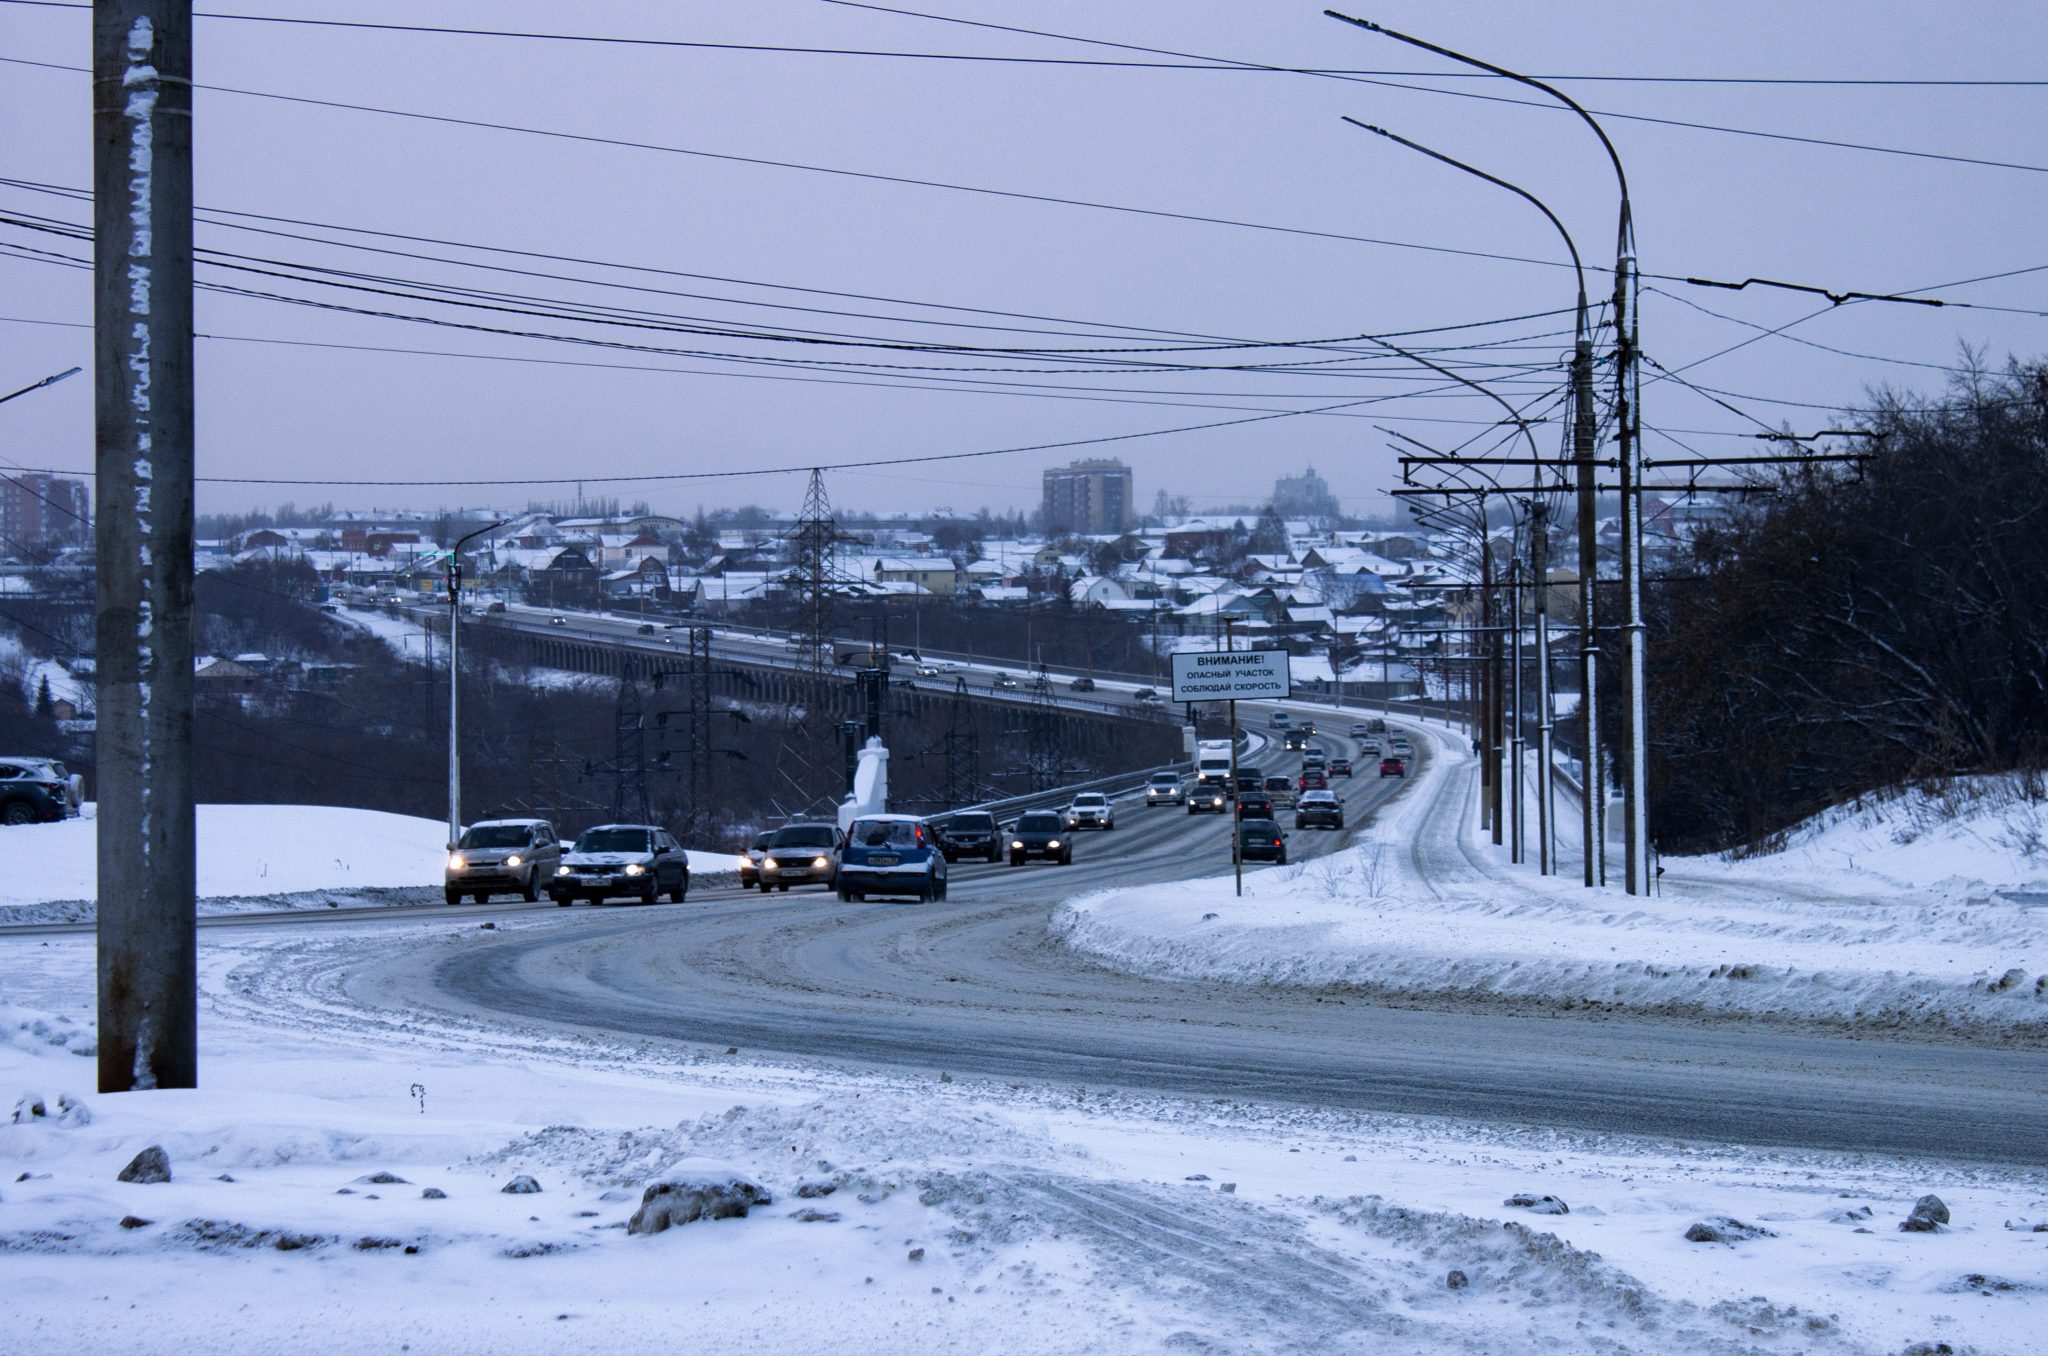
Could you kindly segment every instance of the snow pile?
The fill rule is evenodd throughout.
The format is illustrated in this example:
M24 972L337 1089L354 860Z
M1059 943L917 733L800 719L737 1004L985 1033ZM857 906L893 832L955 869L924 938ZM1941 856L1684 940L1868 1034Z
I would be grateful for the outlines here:
M1986 818L1911 836L1894 820L1853 817L1793 839L1808 862L1862 834L1889 874L1798 873L1761 863L1673 862L1657 893L1645 899L1579 887L1575 860L1547 881L1530 866L1514 867L1476 831L1476 763L1454 735L1418 729L1431 751L1414 783L1360 833L1361 846L1308 864L1249 874L1240 900L1226 878L1105 892L1071 901L1054 912L1053 931L1064 944L1128 971L1232 982L1342 987L1379 995L1570 1008L1590 1005L1694 1017L1736 1017L1962 1031L2035 1039L2048 1035L2048 912L2028 897L2001 898L1988 882L2031 879L2025 854L1992 851ZM1900 893L1897 881L1943 881L1942 891ZM2024 825L2026 808L2004 805L1997 824ZM1975 861L1968 883L1953 878L1958 866ZM1975 860L1958 848L1977 840Z
M447 835L445 823L385 812L339 807L272 805L198 805L197 886L204 914L285 907L274 897L320 891L423 887L439 893ZM0 875L0 923L87 921L97 894L97 822L89 805L85 816L54 823L4 829L9 868Z

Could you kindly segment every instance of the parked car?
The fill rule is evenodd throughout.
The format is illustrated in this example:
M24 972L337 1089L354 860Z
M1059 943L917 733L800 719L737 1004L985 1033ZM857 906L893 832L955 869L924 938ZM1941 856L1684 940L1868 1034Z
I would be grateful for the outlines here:
M743 889L752 889L758 886L760 879L761 864L766 855L768 840L772 835L768 833L761 833L756 836L738 862L740 884Z
M1328 775L1332 777L1342 776L1348 778L1354 775L1352 762L1349 758L1341 757L1335 757L1328 762Z
M1275 775L1264 778L1263 792L1278 809L1293 804L1295 794L1295 788L1292 780L1284 775Z
M1069 830L1091 827L1109 831L1115 828L1114 808L1107 796L1099 792L1084 792L1076 794L1063 813Z
M630 896L645 904L653 904L662 892L674 903L683 903L690 880L686 855L674 838L658 826L643 824L606 824L584 830L568 853L563 854L548 885L548 893L558 906L567 907L578 897L599 903L608 898Z
M1177 773L1155 773L1149 780L1146 790L1146 803L1148 807L1164 804L1180 804L1186 801L1185 783Z
M59 820L79 815L83 798L83 779L70 772L63 762L53 759L25 756L0 758L0 823L15 825Z
M1237 815L1239 819L1256 819L1271 820L1276 812L1273 800L1261 789L1260 791L1241 793L1237 799Z
M938 829L940 848L949 861L958 861L965 857L976 857L992 863L1001 860L1004 850L1000 827L991 813L984 811L963 811L952 814L942 821Z
M1073 679L1070 685L1070 690L1080 692L1091 692L1096 690L1096 682L1092 677L1083 676Z
M1303 793L1295 806L1295 828L1320 827L1341 830L1344 826L1343 806L1335 793L1327 790L1312 790Z
M1287 860L1286 837L1279 824L1269 817L1261 819L1241 819L1237 825L1236 848L1241 861L1265 860L1284 865Z
M1398 755L1388 755L1380 760L1380 777L1394 776L1405 777L1406 769L1406 761Z
M60 793L41 783L17 778L0 780L0 824L13 826L60 821L67 817L65 801Z
M446 904L455 905L466 895L481 905L494 893L517 893L530 902L537 900L540 889L554 878L562 855L559 840L549 820L523 818L480 821L463 830L444 865L444 896Z
M909 896L926 903L946 898L948 865L934 829L924 818L898 814L882 814L855 819L841 845L837 892L841 902L864 900L869 894Z
M1208 813L1224 813L1229 803L1229 797L1222 787L1212 784L1198 784L1186 794L1187 814Z
M771 834L759 870L759 888L762 893L778 890L785 892L794 884L816 884L832 886L836 878L839 831L835 823L802 823L785 826Z
M1072 839L1065 827L1064 817L1057 811L1026 811L1013 825L1010 835L1008 858L1010 866L1019 867L1032 857L1048 860L1061 865L1070 865L1073 859Z

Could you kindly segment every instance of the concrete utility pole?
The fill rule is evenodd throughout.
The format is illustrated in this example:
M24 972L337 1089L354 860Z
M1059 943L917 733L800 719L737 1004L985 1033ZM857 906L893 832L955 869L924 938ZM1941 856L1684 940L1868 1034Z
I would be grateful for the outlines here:
M1537 779L1539 846L1539 875L1555 875L1553 734L1554 716L1549 652L1548 503L1539 496L1530 501L1532 571L1535 590L1533 606L1535 633L1536 693L1538 705L1537 731L1538 755Z
M94 265L97 513L98 1086L102 1092L193 1087L197 1084L194 788L193 783L193 486L191 0L96 0L93 7Z
M1515 864L1523 864L1526 797L1523 782L1526 725L1523 638L1523 565L1518 551L1510 565L1510 656L1511 676L1509 687L1510 720L1508 746L1510 770L1503 779L1510 797L1510 859Z

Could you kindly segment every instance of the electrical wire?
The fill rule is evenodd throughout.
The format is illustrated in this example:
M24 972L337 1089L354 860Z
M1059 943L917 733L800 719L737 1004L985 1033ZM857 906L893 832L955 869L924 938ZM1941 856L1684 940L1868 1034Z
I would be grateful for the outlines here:
M816 0L823 4L1129 51L1193 61L1206 61L1237 67L1299 75L1560 112L1569 111L1549 102L1456 89L1442 89L1379 78L1273 66L1268 64L1001 24L854 0ZM1599 117L1842 149L2037 173L2048 173L2048 166L2042 166L1867 144L1589 108Z
M1221 65L1213 61L1153 62L750 43L735 43L394 23L195 11L194 18L391 32L484 37L640 47L775 54L883 58L931 61L1244 74L1332 75L1446 79L1484 79L1480 73L1340 68ZM1688 76L1657 76L1576 73L1541 75L1545 80L1569 82L1818 87L2048 88L2048 80L2012 79ZM91 7L82 0L0 0L4 3L36 8L83 10Z

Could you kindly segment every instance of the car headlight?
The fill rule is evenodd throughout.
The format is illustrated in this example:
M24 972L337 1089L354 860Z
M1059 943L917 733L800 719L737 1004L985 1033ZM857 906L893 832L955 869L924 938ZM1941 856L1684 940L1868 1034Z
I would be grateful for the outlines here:
M736 859L739 869L744 870L751 869L754 865L751 859L745 856L741 856Z
M644 874L646 869L644 866L638 863L629 863L624 868L624 874L629 875L637 875Z
M1061 845L1057 839L1048 841L1047 847L1051 849L1056 849Z
M447 866L450 871L464 871L467 865L466 859L460 855L452 855L448 858Z
M505 865L509 867L516 868L524 864L524 858L517 853L508 856L505 860Z
M1011 844L1012 849L1017 850L1022 850L1025 845L1021 840L1013 840Z
M813 863L814 868L819 869L823 869L830 865L828 858L822 856L815 859Z
M777 860L772 857L765 857L762 862L763 869L776 869L778 866ZM628 867L629 872L635 868Z
M567 864L558 865L556 876L566 876L571 874L571 869Z

